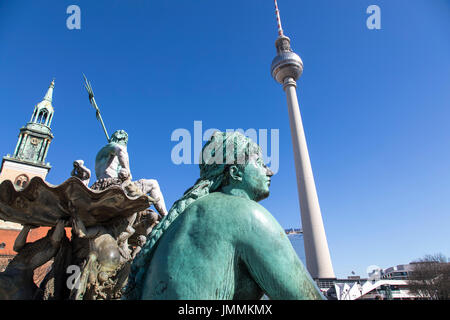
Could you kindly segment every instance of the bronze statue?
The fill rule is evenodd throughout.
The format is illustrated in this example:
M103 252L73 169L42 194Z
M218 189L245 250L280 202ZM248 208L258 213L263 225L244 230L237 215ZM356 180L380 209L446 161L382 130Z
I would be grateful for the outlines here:
M0 273L0 300L31 300L35 298L37 293L38 288L33 280L33 274L35 269L41 266L53 258L57 253L60 247L60 243L65 235L65 228L66 221L62 220L58 220L56 226L49 230L46 236L43 238L31 243L26 242L28 234L33 226L25 225L19 234L14 244L14 251L19 252L8 265L3 273Z
M169 212L152 231L147 242L133 261L131 272L124 299L223 299L232 300L259 299L265 294L272 299L324 299L322 295L295 252L283 229L269 212L256 202L268 197L270 181L273 174L264 164L259 146L238 132L230 133L216 132L203 148L203 161L200 165L200 178L173 206Z

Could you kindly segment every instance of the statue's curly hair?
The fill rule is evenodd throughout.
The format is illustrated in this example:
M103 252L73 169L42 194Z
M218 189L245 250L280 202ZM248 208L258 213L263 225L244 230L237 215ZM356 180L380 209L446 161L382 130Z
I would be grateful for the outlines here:
M125 142L126 145L128 142L128 135L126 131L122 130L118 130L114 132L110 139L110 142L114 142L118 143L121 141Z
M200 177L192 187L188 189L180 199L176 201L168 213L152 231L148 237L146 243L133 261L127 285L125 289L123 298L131 300L137 300L141 298L143 285L153 253L159 239L177 217L184 212L187 207L200 198L218 190L229 183L229 172L228 168L232 165L236 165L243 168L252 154L257 154L261 156L261 148L249 138L238 132L224 132L216 131L202 149L202 153L199 164L200 170Z

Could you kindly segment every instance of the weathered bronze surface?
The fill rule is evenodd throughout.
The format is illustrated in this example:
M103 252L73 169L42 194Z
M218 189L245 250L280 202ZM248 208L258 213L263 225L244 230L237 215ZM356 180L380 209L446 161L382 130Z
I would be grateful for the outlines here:
M272 299L324 299L322 295L295 252L283 229L269 212L256 202L269 196L270 177L274 174L263 163L260 147L238 132L230 133L216 132L203 149L203 161L200 165L200 178L173 206L169 212L153 230L146 243L133 262L125 295L126 299L259 299L265 294Z
M114 186L102 191L94 191L85 186L80 179L73 177L58 186L53 186L45 182L39 177L34 177L23 191L17 191L11 181L6 180L0 184L0 219L22 224L53 227L59 219L69 219L74 211L87 227L108 222L117 217L128 217L135 213L147 209L151 204L150 198L143 194L133 198L128 196L120 186Z
M121 297L121 290L125 284L129 271L130 261L134 255L134 251L138 252L152 228L158 221L159 216L148 208L154 203L152 198L130 187L130 183L124 186L122 182L109 185L96 191L87 187L87 175L79 174L87 170L81 161L75 161L71 177L59 186L52 186L38 177L32 179L25 189L18 191L8 179L0 185L0 219L23 224L23 228L16 240L13 248L19 253L9 264L4 272L0 274L0 299L40 300L45 299L73 299L80 300L117 299ZM33 270L51 260L53 261L52 267L39 287L33 283ZM44 226L52 227L47 236L32 243L25 243L30 228ZM79 270L79 281L72 286L68 286L69 266L72 271ZM65 237L64 227L72 227L72 236L70 240Z

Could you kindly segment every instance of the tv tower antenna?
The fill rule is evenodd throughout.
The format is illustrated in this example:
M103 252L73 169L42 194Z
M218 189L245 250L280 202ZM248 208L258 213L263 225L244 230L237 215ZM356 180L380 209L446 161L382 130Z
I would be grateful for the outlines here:
M277 21L278 27L278 32L279 36L283 36L283 31L281 22L280 13L278 7L277 0L274 0L275 4L275 9Z

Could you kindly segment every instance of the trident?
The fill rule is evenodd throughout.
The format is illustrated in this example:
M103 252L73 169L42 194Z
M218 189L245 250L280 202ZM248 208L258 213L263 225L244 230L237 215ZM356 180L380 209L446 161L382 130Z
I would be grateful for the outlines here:
M109 143L110 139L108 133L102 118L101 115L99 108L95 100L93 91L90 83L87 79L85 75L83 73L84 81L85 79L85 83L84 85L89 95L89 101L96 111L96 119L100 121L105 134L108 141Z

